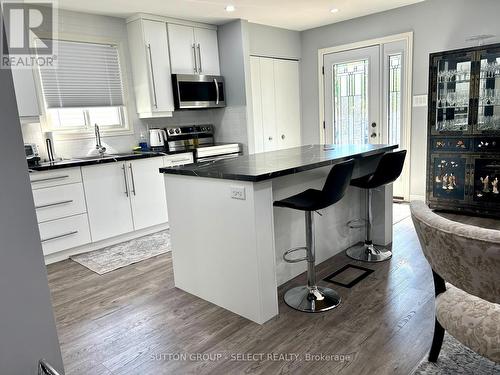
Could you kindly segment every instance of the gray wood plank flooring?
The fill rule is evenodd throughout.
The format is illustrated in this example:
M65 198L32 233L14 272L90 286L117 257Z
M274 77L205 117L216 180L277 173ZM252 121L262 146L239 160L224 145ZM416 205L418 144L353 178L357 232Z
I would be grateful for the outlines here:
M343 302L339 308L322 314L305 314L292 310L282 302L283 291L294 285L305 283L304 274L279 288L280 315L263 325L256 324L175 288L170 254L162 255L100 276L70 260L48 265L48 274L60 341L67 375L80 374L141 374L387 374L410 374L430 348L433 325L433 287L430 269L423 256L410 218L405 218L394 225L394 255L392 261L379 264L367 264L350 260L342 253L318 265L318 276L322 278L349 263L361 265L376 271L351 289L320 282L340 292ZM220 354L222 358L210 361L184 360L173 360L167 356L173 353L195 353ZM239 354L298 354L298 359L282 360L271 360L266 357L235 361L230 355ZM345 356L307 361L306 354Z

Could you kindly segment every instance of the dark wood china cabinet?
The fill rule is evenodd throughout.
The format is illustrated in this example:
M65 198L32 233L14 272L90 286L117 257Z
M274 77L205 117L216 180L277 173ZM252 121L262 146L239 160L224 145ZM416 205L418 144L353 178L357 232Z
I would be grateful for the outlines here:
M490 45L430 54L428 111L427 201L431 208L500 217L500 44Z

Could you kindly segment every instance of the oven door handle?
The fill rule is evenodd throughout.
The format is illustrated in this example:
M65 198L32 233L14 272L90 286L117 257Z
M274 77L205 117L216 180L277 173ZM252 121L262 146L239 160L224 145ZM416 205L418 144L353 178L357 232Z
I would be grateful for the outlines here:
M216 105L220 104L219 103L219 90L218 83L216 78L213 79L215 85L216 91Z

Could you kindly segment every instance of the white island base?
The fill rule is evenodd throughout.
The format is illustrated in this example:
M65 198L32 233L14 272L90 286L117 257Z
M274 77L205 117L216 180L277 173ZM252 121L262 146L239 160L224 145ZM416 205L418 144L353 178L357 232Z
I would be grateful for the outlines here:
M306 262L292 264L283 262L282 253L289 248L305 245L304 213L295 210L273 207L273 201L282 199L310 188L321 188L332 166L328 166L258 182L253 182L172 174L165 174L171 237L174 278L176 287L260 324L265 322L278 314L277 287L306 270ZM340 202L320 212L323 216L315 214L316 234L316 265L364 239L364 229L352 229L347 226L348 221L365 217L364 208L365 192L350 186L346 195ZM373 239L376 244L387 245L392 242L392 184L373 191ZM353 178L371 172L379 159L379 155L362 159L356 166ZM234 188L240 195L244 189L244 199L232 199Z

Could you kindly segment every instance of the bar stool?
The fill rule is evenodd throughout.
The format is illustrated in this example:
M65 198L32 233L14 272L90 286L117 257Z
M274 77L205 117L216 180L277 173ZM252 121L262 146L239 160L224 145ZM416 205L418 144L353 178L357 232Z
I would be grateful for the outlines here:
M394 182L400 175L402 171L406 154L406 149L401 151L385 153L380 160L374 172L351 181L350 185L366 190L366 235L364 243L360 243L346 250L346 254L353 259L368 262L379 262L387 260L392 257L392 252L385 247L373 244L371 237L372 219L372 212L371 208L372 198L372 189Z
M354 159L350 160L334 165L328 175L322 190L310 189L304 191L296 195L274 202L274 206L290 208L305 212L306 246L287 250L283 255L284 262L295 263L303 261L307 261L307 286L300 286L292 288L285 293L284 300L291 307L298 310L306 312L319 312L329 310L338 306L341 300L339 295L333 289L316 286L315 258L314 218L313 212L327 207L339 201L344 195L349 185L354 166ZM287 258L288 254L305 249L306 255L301 258Z

